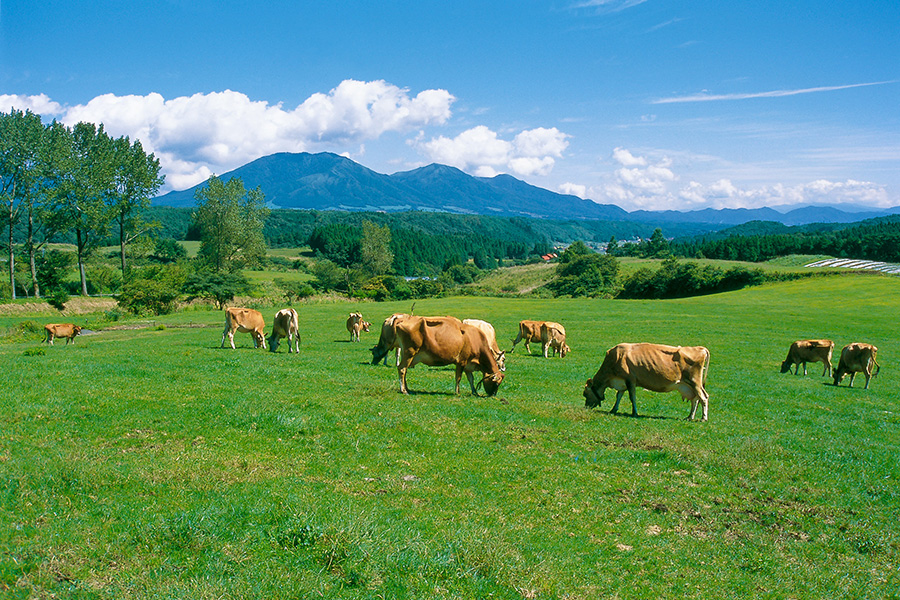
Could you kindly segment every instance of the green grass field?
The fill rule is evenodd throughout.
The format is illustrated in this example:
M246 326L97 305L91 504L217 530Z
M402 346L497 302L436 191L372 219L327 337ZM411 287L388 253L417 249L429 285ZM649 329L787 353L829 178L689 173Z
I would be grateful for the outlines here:
M161 317L144 329L111 328L39 351L39 340L8 336L0 346L0 360L10 378L0 393L0 597L19 598L900 598L900 376L896 367L900 337L900 279L877 276L817 278L677 301L505 299L465 297L416 301L415 313L484 318L494 323L501 346L509 346L519 319L551 319L567 325L571 355L550 361L516 348L497 398L453 394L453 369L418 366L409 372L410 397L399 395L396 368L369 364L377 328L352 345L343 324L349 311L359 310L373 324L410 303L318 303L298 306L303 341L299 355L254 350L247 334L236 335L237 350L220 349L222 314L198 310ZM638 391L639 419L609 414L611 392L600 410L586 411L581 391L609 347L624 340L707 346L711 350L709 423L685 422L689 407L678 395ZM778 372L790 342L812 336L877 344L882 371L868 389L829 386L815 364L806 378ZM43 323L59 319L49 315L0 316L2 330L28 318Z

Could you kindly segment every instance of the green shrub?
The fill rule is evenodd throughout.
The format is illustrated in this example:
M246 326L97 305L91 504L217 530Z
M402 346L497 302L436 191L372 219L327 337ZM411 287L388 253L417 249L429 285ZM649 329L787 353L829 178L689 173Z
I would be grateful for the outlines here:
M42 356L46 355L46 350L42 347L31 347L33 348L28 348L22 353L26 356Z
M169 283L161 280L140 278L132 280L126 284L117 299L118 304L124 309L134 314L152 314L157 315L168 314L174 311L177 305L177 300L180 294L177 289L173 289Z

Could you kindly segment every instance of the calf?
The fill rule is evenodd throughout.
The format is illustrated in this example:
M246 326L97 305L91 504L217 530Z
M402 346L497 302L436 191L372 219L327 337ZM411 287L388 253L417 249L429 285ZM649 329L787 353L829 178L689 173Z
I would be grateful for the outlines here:
M564 358L570 349L566 343L566 333L564 327L558 323L550 322L542 322L541 327L541 339L543 354L544 358L549 358L548 351L550 355L555 353L559 354L560 358Z
M368 332L371 324L363 320L361 313L350 313L350 314L346 322L347 329L350 334L350 342L360 342L360 331Z

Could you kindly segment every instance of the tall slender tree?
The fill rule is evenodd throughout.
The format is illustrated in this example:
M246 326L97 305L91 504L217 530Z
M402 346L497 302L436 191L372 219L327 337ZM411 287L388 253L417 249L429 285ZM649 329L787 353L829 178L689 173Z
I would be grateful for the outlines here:
M390 248L391 240L391 231L388 225L380 226L367 220L362 223L361 253L361 262L363 271L370 276L384 275L389 272L392 266L394 256Z
M88 296L85 261L90 252L96 248L103 236L107 234L112 218L112 212L106 201L113 182L113 160L112 141L105 132L102 125L98 127L91 123L80 122L74 126L69 137L69 152L60 151L54 174L56 178L53 184L55 192L53 207L61 226L75 231L77 259L82 295Z
M126 246L146 232L159 226L155 223L148 223L143 220L140 213L149 206L151 197L157 192L164 182L164 176L160 174L160 161L152 154L146 155L138 139L132 144L127 136L112 141L112 187L107 197L116 227L119 241L121 266L123 281L127 281L126 254Z
M22 210L32 193L38 179L38 166L44 128L39 117L30 111L21 111L13 110L9 113L0 113L0 199L3 209L2 219L8 230L8 257L9 277L12 299L16 299L15 258L14 229L22 215Z

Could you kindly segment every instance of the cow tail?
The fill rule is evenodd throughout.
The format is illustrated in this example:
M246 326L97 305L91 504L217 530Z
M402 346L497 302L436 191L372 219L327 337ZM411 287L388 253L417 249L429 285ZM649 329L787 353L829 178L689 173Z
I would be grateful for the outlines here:
M873 378L877 376L880 371L880 365L878 364L876 359L874 355L873 356L872 360L876 368L875 372L872 375Z
M705 358L704 362L703 371L702 382L705 389L707 382L707 377L709 368L710 360L710 354L709 350L705 348Z

